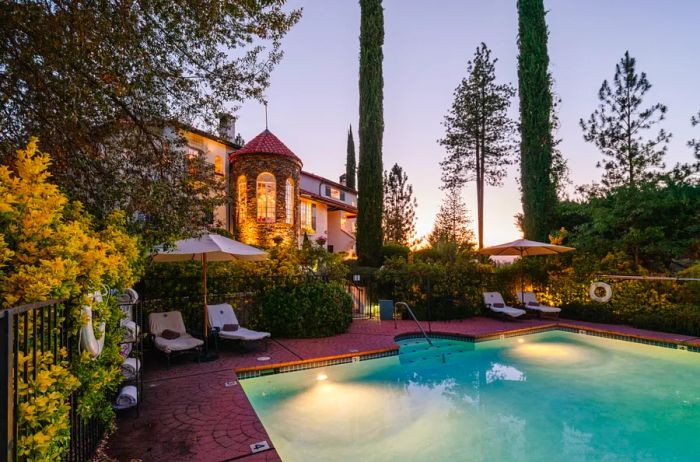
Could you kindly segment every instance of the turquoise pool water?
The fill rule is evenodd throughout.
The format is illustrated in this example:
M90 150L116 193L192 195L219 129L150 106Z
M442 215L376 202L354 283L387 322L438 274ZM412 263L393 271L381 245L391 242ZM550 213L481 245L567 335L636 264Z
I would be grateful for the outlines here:
M400 356L250 379L240 382L284 461L681 461L700 461L700 354L558 331L554 331L475 344L437 339L432 349L422 340L401 341Z

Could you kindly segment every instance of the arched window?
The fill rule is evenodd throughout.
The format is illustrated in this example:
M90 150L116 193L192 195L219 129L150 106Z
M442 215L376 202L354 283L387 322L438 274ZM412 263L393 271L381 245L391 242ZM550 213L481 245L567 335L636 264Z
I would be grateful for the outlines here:
M244 175L240 175L237 180L237 210L238 222L239 224L244 222L246 217L247 207L247 189L246 178Z
M215 174L218 175L223 176L224 174L224 169L222 157L217 155L218 156L215 156L214 162Z
M285 199L286 223L293 225L294 223L294 185L293 180L290 178L286 180Z
M267 223L275 223L276 186L275 177L270 173L265 172L260 174L257 178L257 190L256 194L257 200L257 221Z

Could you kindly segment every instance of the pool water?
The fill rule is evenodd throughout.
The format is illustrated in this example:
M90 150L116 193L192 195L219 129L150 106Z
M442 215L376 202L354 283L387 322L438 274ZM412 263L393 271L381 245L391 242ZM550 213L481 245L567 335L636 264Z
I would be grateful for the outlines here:
M402 340L399 356L243 380L242 386L284 462L315 461L700 461L700 354L560 331L548 332L479 343L435 339L431 349L423 339Z

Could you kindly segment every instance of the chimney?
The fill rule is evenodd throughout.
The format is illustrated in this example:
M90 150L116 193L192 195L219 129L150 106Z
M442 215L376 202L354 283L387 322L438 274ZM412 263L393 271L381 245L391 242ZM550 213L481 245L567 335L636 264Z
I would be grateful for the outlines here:
M347 175L345 174L341 174L339 178L339 183L342 185L346 186L347 184Z
M236 118L232 114L228 113L222 113L219 117L219 122L218 133L221 138L225 140L233 141L236 138L235 127Z

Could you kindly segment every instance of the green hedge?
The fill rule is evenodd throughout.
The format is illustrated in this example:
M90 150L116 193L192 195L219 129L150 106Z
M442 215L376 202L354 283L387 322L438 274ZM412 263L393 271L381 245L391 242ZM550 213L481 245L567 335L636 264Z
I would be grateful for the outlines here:
M429 261L421 260L409 262L402 258L394 258L386 261L384 267L373 275L378 298L406 302L420 320L451 320L472 317L480 314L483 306L482 294L490 284L492 273L490 266L480 264L474 259L460 257L451 262Z
M331 336L343 333L347 330L352 320L352 302L351 298L342 285L336 282L325 282L312 277L300 282L296 281L278 285L261 293L253 307L249 310L249 322L254 329L272 332L273 337L294 337L298 338Z
M636 328L688 335L700 337L700 307L689 305L681 305L674 308L661 311L650 311L646 310L629 313L617 311L614 304L580 303L573 303L562 306L561 318L611 324L628 324Z

